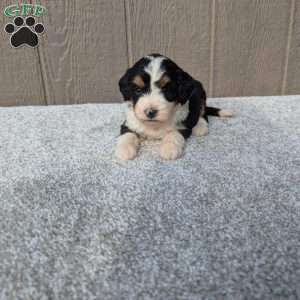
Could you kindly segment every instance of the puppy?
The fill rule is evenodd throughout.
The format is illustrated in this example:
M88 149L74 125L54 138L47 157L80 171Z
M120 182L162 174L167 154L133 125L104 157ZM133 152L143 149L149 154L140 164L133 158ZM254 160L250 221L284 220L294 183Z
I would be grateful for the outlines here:
M120 135L117 142L116 155L119 159L124 160L134 159L137 155L141 140L146 139L157 139L161 140L160 149L160 155L162 159L169 160L174 160L182 156L186 139L192 135L201 136L208 134L208 115L223 117L230 117L234 114L230 111L206 106L206 93L201 83L193 78L174 63L171 59L159 54L152 54L142 58L129 68L119 81L119 87L125 101L129 101L129 108L125 121L122 125Z

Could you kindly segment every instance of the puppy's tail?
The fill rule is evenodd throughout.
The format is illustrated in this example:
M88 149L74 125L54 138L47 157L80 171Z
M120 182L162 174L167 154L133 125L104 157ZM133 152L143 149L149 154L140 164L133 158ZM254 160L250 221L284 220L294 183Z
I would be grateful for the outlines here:
M231 110L223 109L212 107L206 107L205 112L206 116L213 116L225 118L228 117L232 117L234 116L234 112Z

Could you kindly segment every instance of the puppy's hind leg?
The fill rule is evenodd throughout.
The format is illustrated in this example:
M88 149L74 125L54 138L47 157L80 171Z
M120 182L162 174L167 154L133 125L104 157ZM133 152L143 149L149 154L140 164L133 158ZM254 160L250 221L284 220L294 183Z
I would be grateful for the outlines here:
M193 135L196 136L203 136L207 135L209 130L208 129L208 123L204 117L200 117L196 125L192 130Z

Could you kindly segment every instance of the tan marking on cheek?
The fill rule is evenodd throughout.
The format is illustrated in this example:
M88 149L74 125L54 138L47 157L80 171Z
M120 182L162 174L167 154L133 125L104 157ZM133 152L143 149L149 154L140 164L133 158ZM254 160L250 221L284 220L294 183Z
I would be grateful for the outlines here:
M141 88L145 87L145 84L141 76L138 75L134 77L133 82L134 84Z

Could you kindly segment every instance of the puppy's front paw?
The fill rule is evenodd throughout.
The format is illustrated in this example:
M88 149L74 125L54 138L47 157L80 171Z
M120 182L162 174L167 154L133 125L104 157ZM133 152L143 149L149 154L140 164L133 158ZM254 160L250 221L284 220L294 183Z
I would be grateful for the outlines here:
M118 159L126 161L126 160L130 160L134 159L137 155L139 144L138 138L134 134L130 133L127 133L119 137L118 143L116 149L115 154Z
M164 142L166 143L162 143L160 147L160 157L166 160L174 160L182 156L183 150L183 148L179 146L174 143L170 142Z
M162 143L160 147L160 157L166 160L174 160L182 156L183 152L184 146L185 141L182 135L177 131L173 131L169 133L163 138L163 139Z
M115 153L117 158L118 158L121 160L130 160L134 159L137 155L137 148L132 145L121 145L116 148L116 152Z

